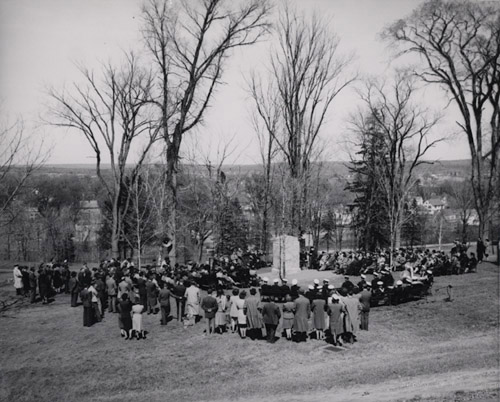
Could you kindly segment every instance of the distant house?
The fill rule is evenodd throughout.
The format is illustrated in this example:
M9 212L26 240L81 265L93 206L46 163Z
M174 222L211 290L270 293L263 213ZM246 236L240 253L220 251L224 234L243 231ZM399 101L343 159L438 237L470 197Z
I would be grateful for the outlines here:
M427 200L423 202L422 206L426 209L429 214L434 214L447 208L448 206L447 201L445 197L441 198L432 198Z

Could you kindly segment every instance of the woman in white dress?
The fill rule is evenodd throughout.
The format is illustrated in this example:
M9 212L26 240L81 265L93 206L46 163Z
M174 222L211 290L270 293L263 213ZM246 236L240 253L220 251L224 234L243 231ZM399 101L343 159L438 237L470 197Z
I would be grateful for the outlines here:
M144 309L143 305L139 304L139 298L136 298L136 304L133 305L132 310L132 326L133 332L138 340L141 339L146 339L142 324L142 313Z
M238 326L240 333L241 338L245 338L246 336L247 324L245 306L246 290L245 292L244 290L240 292L239 297L235 302L237 311Z

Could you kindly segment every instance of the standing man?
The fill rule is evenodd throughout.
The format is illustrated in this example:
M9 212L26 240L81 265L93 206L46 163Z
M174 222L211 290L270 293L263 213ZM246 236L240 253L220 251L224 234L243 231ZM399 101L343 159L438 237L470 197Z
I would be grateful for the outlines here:
M181 278L177 278L176 283L173 290L173 295L176 301L177 319L177 321L182 321L183 318L185 314L185 303L186 301L185 296L186 290L186 286L182 283Z
M91 304L94 316L96 322L101 322L100 305L99 307L100 301L99 296L97 290L95 286L95 279L93 279L90 286L88 287L88 291L90 295L91 300Z
M371 296L371 290L370 292L369 287L366 283L361 292L359 297L359 301L361 305L360 320L360 329L368 331L369 319L370 306Z
M262 312L263 321L266 328L267 336L267 342L271 343L275 343L276 341L275 333L281 316L281 312L278 306L271 300L267 297L263 297L262 300L263 301Z
M16 290L16 295L22 295L23 284L22 281L22 273L19 267L20 266L16 264L14 267L13 271L14 283L14 287Z
M161 283L160 281L160 287L161 289L158 296L160 305L161 315L161 325L167 325L170 314L171 307L170 306L170 301L171 293L167 286L167 284L162 281Z
M199 313L200 305L200 289L190 282L191 281L186 281L186 290L184 296L186 300L186 310L187 318L185 322L185 326L190 326L195 325L196 317Z
M148 275L147 278L146 286L147 298L148 315L155 313L156 315L157 293L157 288L156 284L152 281L151 275Z
M68 291L70 292L71 296L71 307L77 307L78 289L77 273L75 272L71 272L69 281L68 282Z
M116 282L112 275L109 275L106 280L106 285L108 297L108 312L116 313L117 311L117 292L118 290Z
M30 296L30 303L35 303L36 299L37 279L35 272L35 268L31 266L29 276Z
M293 329L296 335L298 342L307 341L308 323L311 313L310 301L304 296L304 291L300 288L298 298L294 301L294 305L295 311Z
M215 316L217 312L218 308L218 304L216 298L213 297L213 290L208 288L207 296L202 299L201 308L204 310L207 323L206 335L209 335L215 333Z

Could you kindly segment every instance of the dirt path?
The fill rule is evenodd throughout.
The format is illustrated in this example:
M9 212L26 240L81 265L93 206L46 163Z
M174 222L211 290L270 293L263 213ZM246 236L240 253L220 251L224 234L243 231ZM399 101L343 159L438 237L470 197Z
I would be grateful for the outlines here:
M445 398L453 395L457 392L465 394L480 391L488 391L498 389L500 384L499 370L475 370L469 371L452 372L407 378L402 378L397 381L389 381L377 384L362 384L351 388L339 389L332 389L326 392L316 392L305 394L285 394L269 396L265 399L263 396L236 400L240 402L255 402L267 399L276 402L318 402L331 401L354 402L360 401L375 402L404 401L426 399L441 401ZM484 402L493 402L498 400L498 392L495 396L478 399ZM217 402L229 402L229 400L217 400Z

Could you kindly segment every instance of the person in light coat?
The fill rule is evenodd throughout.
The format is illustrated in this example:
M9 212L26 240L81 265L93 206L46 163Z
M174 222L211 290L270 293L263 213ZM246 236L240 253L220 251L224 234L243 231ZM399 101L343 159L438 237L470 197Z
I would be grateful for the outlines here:
M17 263L14 267L13 273L14 281L14 287L16 290L16 295L22 295L23 293L22 273Z

